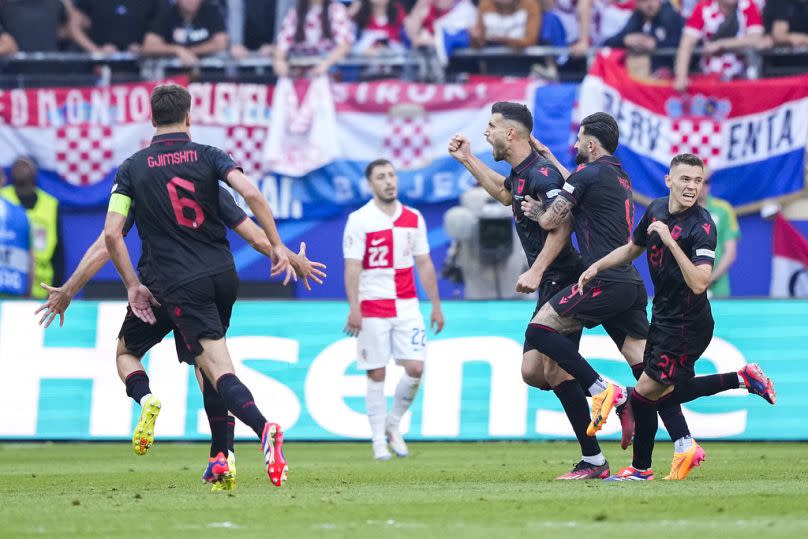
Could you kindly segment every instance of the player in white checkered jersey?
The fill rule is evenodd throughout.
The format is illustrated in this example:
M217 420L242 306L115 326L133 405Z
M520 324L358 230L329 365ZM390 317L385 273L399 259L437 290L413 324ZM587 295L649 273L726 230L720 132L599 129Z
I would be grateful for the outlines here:
M416 210L398 202L398 181L395 169L389 161L380 159L370 163L364 172L374 198L350 215L344 232L343 249L345 261L345 286L350 308L345 330L348 335L357 337L357 366L367 372L366 408L371 431L374 458L382 461L391 459L388 443L398 457L407 457L408 449L399 428L402 417L414 399L421 381L426 350L426 331L417 296L413 270L417 268L420 281L432 304L430 323L436 334L442 330L444 323L435 270L430 256L424 217ZM386 366L393 358L405 371L397 385L392 408L388 414L384 388Z

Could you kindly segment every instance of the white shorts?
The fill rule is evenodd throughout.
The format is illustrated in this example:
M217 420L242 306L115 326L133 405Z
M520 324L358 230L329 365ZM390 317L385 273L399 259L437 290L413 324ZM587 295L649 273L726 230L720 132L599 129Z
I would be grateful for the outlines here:
M424 361L426 349L426 333L423 318L418 316L410 318L363 318L361 330L357 338L357 367L362 370L368 370L386 367L391 359Z

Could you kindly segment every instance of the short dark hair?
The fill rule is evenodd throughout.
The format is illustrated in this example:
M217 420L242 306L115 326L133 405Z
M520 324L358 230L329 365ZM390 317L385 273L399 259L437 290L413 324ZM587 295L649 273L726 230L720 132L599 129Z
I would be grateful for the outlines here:
M390 165L388 166L393 166L391 162L386 159L381 158L373 161L368 164L365 170L365 175L366 179L370 180L374 168L381 166Z
M683 153L675 156L671 161L670 166L670 170L673 170L674 167L681 164L699 167L705 170L705 165L701 158L694 154L688 153Z
M580 124L583 128L583 134L596 138L606 151L610 154L614 154L617 148L619 140L619 129L616 120L609 114L602 112L598 112L585 117Z
M191 97L189 92L182 86L175 84L166 84L156 86L152 92L151 97L151 105L152 121L155 126L168 125L179 123L184 121L191 107Z
M514 121L525 127L529 135L533 130L533 117L528 107L523 104L513 102L501 101L493 104L491 111L493 114L500 113L504 119Z

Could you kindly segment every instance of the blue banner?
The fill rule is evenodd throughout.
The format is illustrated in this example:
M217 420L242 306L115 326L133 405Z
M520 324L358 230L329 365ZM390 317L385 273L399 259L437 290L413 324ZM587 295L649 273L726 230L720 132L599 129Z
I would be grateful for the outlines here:
M116 335L126 307L121 303L75 302L69 310L65 327L42 330L36 323L31 302L1 302L0 307L0 368L15 375L0 396L0 439L73 439L92 440L129 439L138 409L127 397L115 369ZM523 329L534 307L530 302L446 302L446 329L438 336L429 335L428 356L422 388L403 424L410 440L572 439L572 433L555 395L525 387L520 376ZM365 376L355 368L355 341L342 335L348 305L338 302L244 302L236 304L227 344L240 378L250 387L262 411L287 429L289 439L339 440L368 438L369 430L364 412ZM713 301L716 324L715 338L697 367L697 374L734 371L751 362L758 362L774 381L779 399L775 407L741 389L694 401L684 406L693 435L699 439L756 440L808 440L808 425L802 414L808 403L808 374L804 368L804 344L808 336L808 301ZM198 386L191 369L178 363L170 337L151 351L143 360L150 374L152 391L162 399L163 409L157 425L157 439L206 439L209 433ZM603 375L626 384L633 381L628 367L604 332L599 329L585 333L580 350ZM400 369L391 365L385 390L391 398ZM602 438L616 439L619 422L613 417L606 426ZM239 423L237 434L248 439L252 433Z

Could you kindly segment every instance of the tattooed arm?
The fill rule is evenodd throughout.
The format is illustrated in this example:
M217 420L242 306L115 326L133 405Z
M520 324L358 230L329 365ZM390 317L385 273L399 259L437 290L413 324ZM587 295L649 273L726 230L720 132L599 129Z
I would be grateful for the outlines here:
M564 222L568 221L573 207L573 203L562 196L556 196L550 206L538 219L539 225L546 230L553 230L557 228Z

